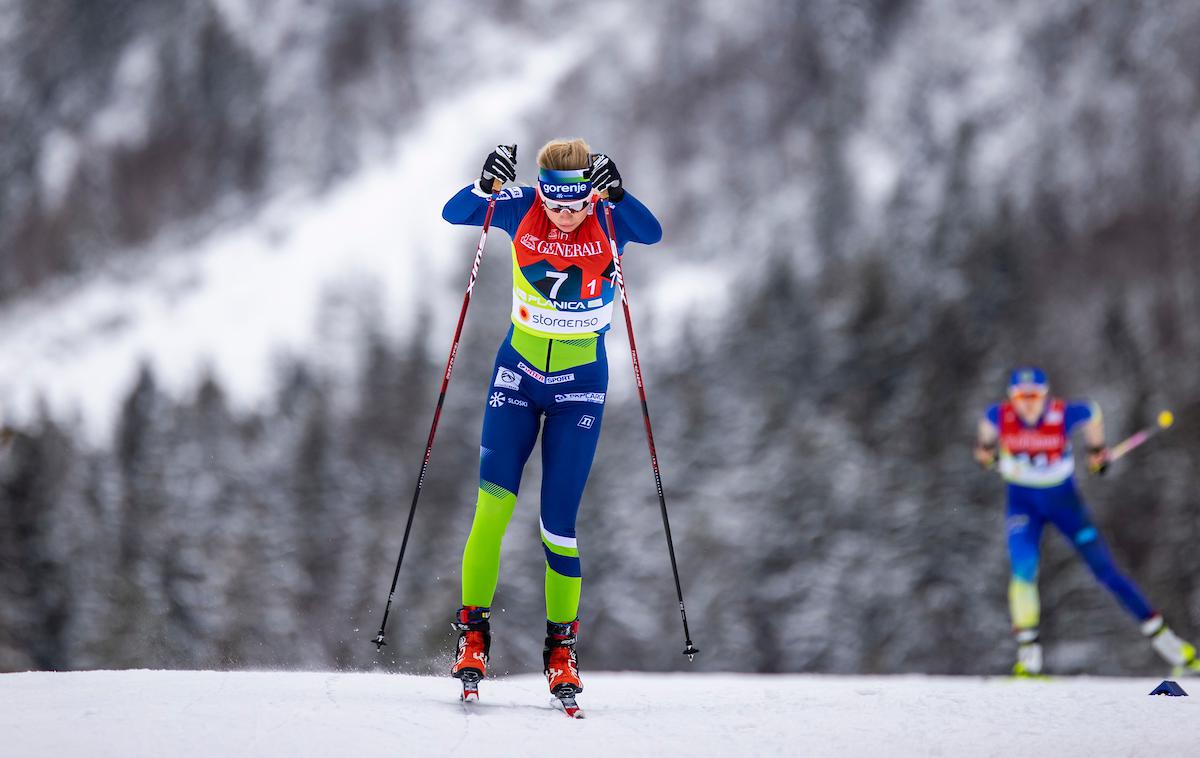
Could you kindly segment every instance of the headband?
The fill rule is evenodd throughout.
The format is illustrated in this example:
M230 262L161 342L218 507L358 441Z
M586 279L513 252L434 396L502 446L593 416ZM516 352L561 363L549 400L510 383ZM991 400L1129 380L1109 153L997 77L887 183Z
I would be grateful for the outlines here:
M587 169L580 169L558 170L539 168L538 185L544 197L556 201L574 201L586 199L591 195L592 186L587 174Z

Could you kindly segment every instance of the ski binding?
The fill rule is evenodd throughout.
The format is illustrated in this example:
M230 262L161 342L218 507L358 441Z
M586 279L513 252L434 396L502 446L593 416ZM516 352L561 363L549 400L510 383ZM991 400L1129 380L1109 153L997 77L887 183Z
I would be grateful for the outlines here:
M576 719L583 719L585 716L584 712L577 702L575 696L577 692L576 688L565 684L557 687L553 693L554 698L551 703L561 709L568 717Z
M479 699L479 682L481 678L475 670L471 669L466 669L461 672L459 677L462 683L462 692L460 699L463 703L472 702L477 702Z

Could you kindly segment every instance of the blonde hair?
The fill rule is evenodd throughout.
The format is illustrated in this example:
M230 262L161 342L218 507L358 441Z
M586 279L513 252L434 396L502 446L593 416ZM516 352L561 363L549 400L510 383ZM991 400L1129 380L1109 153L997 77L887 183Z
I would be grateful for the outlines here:
M581 138L553 140L545 144L538 152L537 163L540 168L552 170L586 169L590 164L590 146Z

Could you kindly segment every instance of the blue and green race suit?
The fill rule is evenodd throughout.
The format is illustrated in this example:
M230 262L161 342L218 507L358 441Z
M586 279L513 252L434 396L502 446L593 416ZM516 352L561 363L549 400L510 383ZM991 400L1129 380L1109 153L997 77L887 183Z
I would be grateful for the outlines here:
M512 324L498 351L485 399L477 506L462 560L462 605L491 607L498 579L501 541L516 504L523 469L541 429L543 469L540 522L546 564L545 589L547 620L572 622L578 614L582 573L575 529L577 513L596 449L604 412L608 375L603 335L611 325L615 294L614 263L605 220L594 203L589 205L589 215L577 229L565 233L552 224L533 187L519 186L498 193L491 225L505 230L512 240L513 279ZM628 191L612 211L618 255L629 242L652 244L661 239L661 227L650 211ZM483 225L489 196L468 185L446 203L442 217L454 224Z
M1000 471L1007 483L1006 519L1011 569L1009 592L1010 611L1015 629L1035 629L1040 622L1040 602L1037 587L1041 535L1045 524L1053 524L1071 544L1101 584L1111 592L1126 611L1141 622L1155 614L1138 586L1117 568L1105 541L1094 524L1074 482L1074 462L1070 437L1072 430L1100 415L1098 407L1088 402L1069 402L1052 398L1036 423L1028 424L1018 416L1010 402L992 405L984 416L999 431Z

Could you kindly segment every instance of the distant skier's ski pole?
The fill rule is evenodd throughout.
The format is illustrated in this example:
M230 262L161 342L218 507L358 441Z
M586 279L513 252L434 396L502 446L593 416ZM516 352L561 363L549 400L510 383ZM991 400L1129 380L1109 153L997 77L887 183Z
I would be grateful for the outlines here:
M607 228L607 234L613 256L615 282L621 287L621 298L625 317L633 367L640 398L650 456L671 563L685 638L685 647L682 653L691 659L700 652L692 643L688 626L684 601L669 522L663 486L654 443L645 390L636 345L627 293L621 270L620 258L615 240L615 229L611 213L612 203L605 198L603 204Z
M0 426L0 460L6 455L12 444L16 436L16 430L6 425Z
M474 285L477 277L501 182L497 180L493 184L493 191L489 199L480 237L445 370L423 458L417 479L400 550L379 631L372 640L380 651L385 644L385 629L396 588L399 574L409 538L417 505L430 459L438 423L452 373L463 327ZM515 156L515 144L513 150Z
M1172 411L1164 410L1157 415L1156 425L1140 430L1124 440L1111 447L1105 460L1106 464L1115 461L1145 443L1159 432L1173 426L1174 418Z

